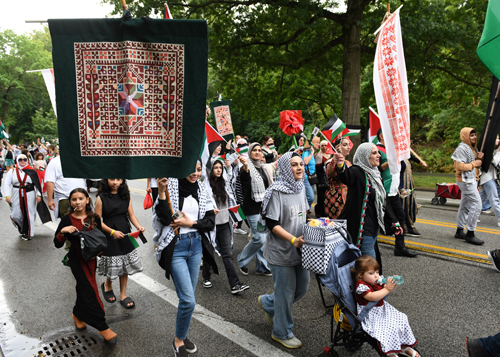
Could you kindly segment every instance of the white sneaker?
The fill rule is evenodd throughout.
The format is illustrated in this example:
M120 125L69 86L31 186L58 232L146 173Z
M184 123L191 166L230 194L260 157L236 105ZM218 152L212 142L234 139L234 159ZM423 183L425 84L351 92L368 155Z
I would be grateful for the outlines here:
M500 226L500 221L496 223L498 224L499 228Z
M480 213L487 214L491 214L492 211L490 210L484 210Z
M235 233L243 235L247 235L248 233L248 232L240 228L236 228L232 231Z
M280 339L272 335L272 339L280 343L287 348L293 349L298 348L302 346L302 342L294 336L292 338L288 339Z

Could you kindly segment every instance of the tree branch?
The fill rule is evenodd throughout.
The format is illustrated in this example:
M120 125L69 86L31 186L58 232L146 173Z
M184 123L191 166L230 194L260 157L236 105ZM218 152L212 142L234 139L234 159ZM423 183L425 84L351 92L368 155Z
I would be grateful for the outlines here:
M439 66L430 66L427 68L432 69L436 69L444 72L451 76L457 80L466 84L476 87L483 88L487 90L490 90L491 88L478 83L474 83L461 78L452 72L443 67Z

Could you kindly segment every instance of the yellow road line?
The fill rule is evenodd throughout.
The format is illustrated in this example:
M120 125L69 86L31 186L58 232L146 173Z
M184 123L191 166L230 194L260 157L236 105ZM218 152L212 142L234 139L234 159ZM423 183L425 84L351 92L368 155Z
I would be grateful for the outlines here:
M437 221L422 219L418 218L420 219L417 219L416 223L438 226L452 228L456 228L456 224L452 223ZM483 228L477 227L477 231L480 232L500 235L500 230L496 229L487 228Z
M466 260L489 264L491 265L491 263L488 259L487 255L465 251L449 248L427 244L419 242L412 241L405 239L405 245L415 250L429 252L434 254L448 256ZM387 236L379 235L377 240L383 243L391 245L395 245L395 238Z
M129 191L130 191L135 193L146 194L146 190L144 189L138 189L129 187Z

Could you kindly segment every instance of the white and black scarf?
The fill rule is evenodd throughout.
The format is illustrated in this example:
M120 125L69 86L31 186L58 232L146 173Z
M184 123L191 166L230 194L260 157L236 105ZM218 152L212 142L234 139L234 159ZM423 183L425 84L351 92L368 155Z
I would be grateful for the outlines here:
M272 178L269 172L264 164L259 160L252 160L251 155L252 151L255 146L262 146L258 143L254 142L249 147L249 152L248 163L249 171L251 178L251 195L252 199L256 202L262 202L266 191L264 181L261 174L265 174L269 185L273 184L272 183Z
M377 212L377 218L379 225L384 232L385 230L384 220L385 208L386 192L384 188L378 168L371 165L369 161L374 144L370 143L363 143L358 146L353 159L353 164L362 168L365 172L371 184L375 190L376 196L375 201L375 205Z
M156 206L160 200L156 200L153 207L152 225L155 231L153 238L153 241L156 247L155 255L159 264L162 252L171 242L175 236L174 230L172 226L164 226L158 217L156 211ZM207 211L213 210L212 197L211 199L210 194L204 185L198 181L198 205L199 203L198 219L203 219ZM180 209L179 204L179 181L175 178L169 178L167 188L170 197L173 213ZM214 240L210 234L210 242L214 248L216 247L215 238Z
M474 162L476 159L475 154L471 146L466 143L462 141L452 155L452 159L461 163L469 164ZM462 171L461 176L462 174L462 179L464 183L472 183L476 181L476 170L474 167L472 170L466 171Z
M293 156L294 152L287 152L279 159L277 163L280 174L280 179L274 183L266 190L262 205L262 213L265 217L267 206L272 195L273 191L276 191L288 194L296 194L301 192L304 188L304 177L300 180L296 181L293 175L291 164L291 160Z

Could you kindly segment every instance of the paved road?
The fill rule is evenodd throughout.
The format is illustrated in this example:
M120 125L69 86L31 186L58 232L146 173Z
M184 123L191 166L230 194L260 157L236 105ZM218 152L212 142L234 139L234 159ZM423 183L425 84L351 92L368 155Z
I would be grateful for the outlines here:
M171 344L175 325L176 297L172 282L165 279L163 272L154 261L152 243L139 249L145 272L131 276L128 292L138 305L133 311L126 310L118 304L105 304L107 321L120 337L115 348L105 347L95 329L90 328L84 333L79 333L74 329L71 313L75 297L75 282L70 270L60 263L65 251L55 249L52 243L55 225L38 226L36 238L28 242L22 240L10 222L8 205L0 200L0 238L3 244L0 252L0 343L5 356L34 356L41 352L48 356L69 354L72 347L75 356L86 354L92 356L172 356ZM405 284L388 297L391 304L407 314L423 356L466 356L465 336L479 337L499 332L497 318L500 274L485 262L486 251L500 246L499 230L494 216L481 215L478 236L486 241L484 246L476 247L453 238L458 200L452 201L443 206L431 206L432 193L417 192L421 206L418 226L423 236L419 238L408 238L416 248L426 250L415 260L392 255L391 237L381 237L381 247L386 275L397 274L405 276ZM219 258L220 276L213 276L213 289L204 289L199 283L196 294L198 304L188 335L198 345L200 357L227 356L316 356L329 344L330 314L322 307L316 282L312 280L307 295L294 306L295 327L294 332L304 345L299 350L287 350L270 339L271 329L256 302L259 295L273 290L271 278L256 276L251 265L249 277L240 277L252 288L239 296L231 296L222 262ZM141 209L146 180L130 181L134 208L139 220L147 229L147 238L153 237L150 226L151 212ZM377 356L374 351L365 344L358 352L350 353L342 348L337 349L341 356ZM236 235L234 253L239 253L246 243L246 237ZM98 283L104 280L99 276Z

